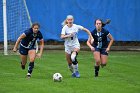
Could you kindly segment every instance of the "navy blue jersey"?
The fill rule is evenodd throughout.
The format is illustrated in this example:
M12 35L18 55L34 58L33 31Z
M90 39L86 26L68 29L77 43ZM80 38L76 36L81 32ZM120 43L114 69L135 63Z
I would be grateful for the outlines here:
M22 39L21 44L23 47L28 48L35 48L35 43L38 38L39 40L43 39L42 33L39 31L37 33L33 33L33 29L31 28L29 29L24 31L24 33L26 36L26 37Z
M108 43L107 36L110 34L109 31L105 30L107 29L102 28L101 32L97 32L97 31L95 28L91 33L94 39L93 47L100 48L107 48L108 47Z

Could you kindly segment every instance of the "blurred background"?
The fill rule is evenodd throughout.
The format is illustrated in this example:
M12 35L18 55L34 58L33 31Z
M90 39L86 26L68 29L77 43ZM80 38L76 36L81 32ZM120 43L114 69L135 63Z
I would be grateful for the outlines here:
M74 23L83 26L91 31L95 28L94 25L94 21L96 18L100 18L104 21L107 19L111 19L111 23L104 28L108 29L113 36L115 40L114 46L131 46L132 49L134 45L135 46L139 46L136 48L139 48L140 42L140 29L139 31L140 23L140 0L6 0L6 16L4 16L3 15L4 7L3 9L4 4L4 0L0 0L0 40L1 44L3 44L4 40L4 23L3 21L4 17L8 18L7 19L7 39L9 46L12 41L14 43L22 32L31 26L31 23L36 22L40 23L41 27L40 30L43 34L46 43L51 45L55 44L60 45L58 44L63 44L63 40L60 39L60 36L62 27L61 23L65 20L66 16L70 14L74 16ZM80 31L78 35L80 42L85 45L85 41L87 40L88 36L84 31ZM2 46L0 47L3 48Z

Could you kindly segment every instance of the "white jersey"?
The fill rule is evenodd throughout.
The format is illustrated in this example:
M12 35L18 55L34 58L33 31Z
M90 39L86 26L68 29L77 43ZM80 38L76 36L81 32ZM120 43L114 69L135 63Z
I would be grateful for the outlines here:
M79 30L83 30L84 27L79 25L73 24L72 27L68 27L66 24L62 29L62 30L61 34L66 35L73 33L75 34L71 37L67 38L65 38L65 42L64 45L66 46L70 46L79 45L80 46L77 36Z

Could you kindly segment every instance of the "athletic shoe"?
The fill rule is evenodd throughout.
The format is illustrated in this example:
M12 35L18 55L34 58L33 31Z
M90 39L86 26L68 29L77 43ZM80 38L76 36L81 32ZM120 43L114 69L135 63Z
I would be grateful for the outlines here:
M31 74L29 73L28 72L26 77L29 78L27 79L31 78Z
M25 65L22 65L22 61L21 63L21 67L24 71L25 68Z
M77 70L75 74L76 78L80 78L80 75L78 71Z
M75 73L72 73L72 77L76 77Z

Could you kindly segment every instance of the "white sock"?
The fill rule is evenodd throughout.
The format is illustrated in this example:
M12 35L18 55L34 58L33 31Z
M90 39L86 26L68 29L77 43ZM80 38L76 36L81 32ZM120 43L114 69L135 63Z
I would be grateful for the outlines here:
M27 75L32 75L29 73L27 73Z
M78 64L74 65L73 63L72 67L73 65L73 72L76 73L74 72L78 71Z

